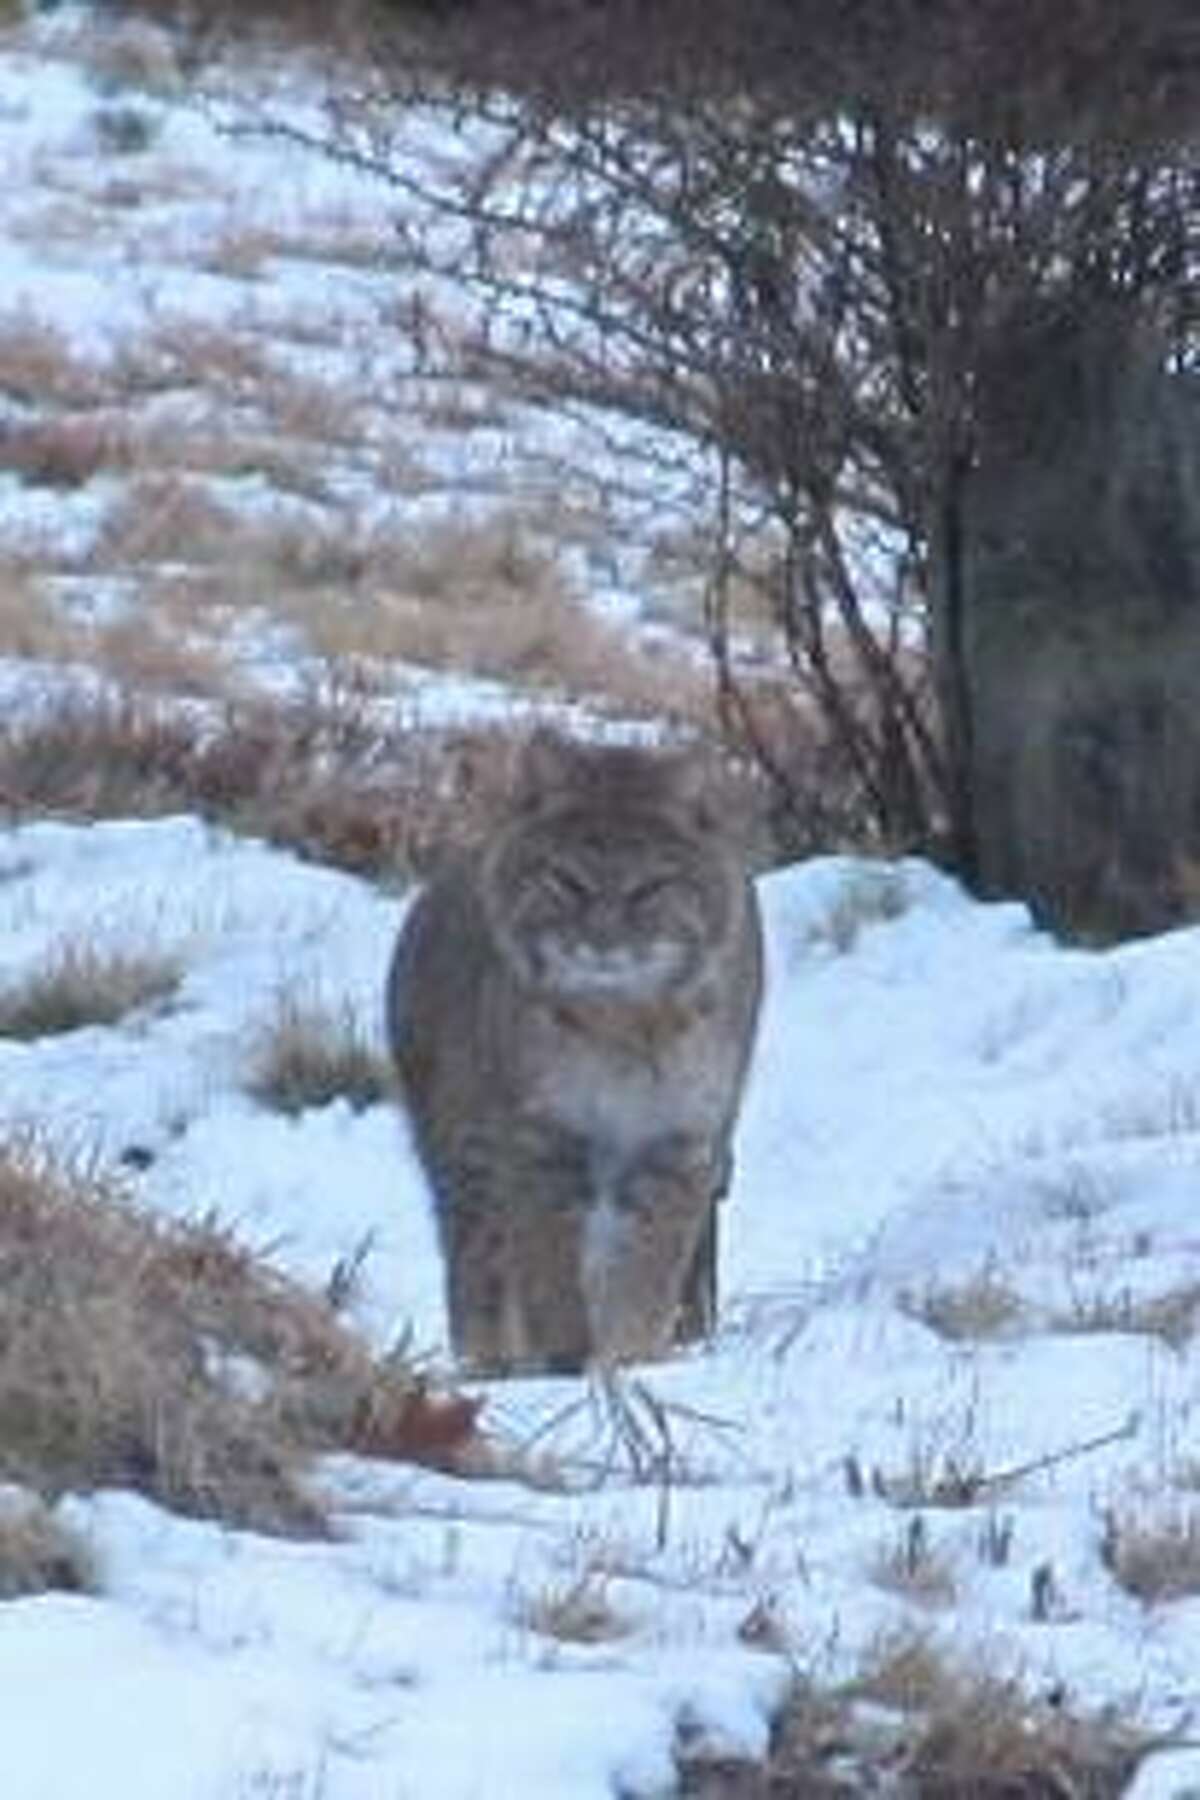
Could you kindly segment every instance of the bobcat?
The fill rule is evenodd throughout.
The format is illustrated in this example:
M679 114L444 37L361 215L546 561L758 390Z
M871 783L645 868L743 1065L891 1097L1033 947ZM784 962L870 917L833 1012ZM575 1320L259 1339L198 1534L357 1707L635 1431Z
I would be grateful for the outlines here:
M631 747L584 746L540 732L527 745L509 812L491 840L446 869L419 897L400 936L388 980L387 1027L421 1158L431 1185L445 1266L450 1332L456 1354L479 1373L581 1369L585 1364L652 1358L711 1329L715 1307L716 1210L731 1173L730 1142L753 1039L761 991L761 933L754 891L734 850L709 817L694 761Z

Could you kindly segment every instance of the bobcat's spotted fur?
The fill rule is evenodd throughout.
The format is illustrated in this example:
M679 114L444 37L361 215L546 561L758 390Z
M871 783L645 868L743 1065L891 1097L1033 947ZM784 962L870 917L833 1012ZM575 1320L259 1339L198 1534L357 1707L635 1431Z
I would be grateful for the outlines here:
M529 745L511 810L490 841L449 868L419 897L400 936L388 984L388 1029L420 1152L431 1185L445 1263L451 1336L458 1355L480 1372L579 1368L587 1362L649 1358L710 1328L715 1300L716 1206L730 1176L730 1142L751 1046L761 987L760 929L754 893L737 855L709 815L689 760L629 747L585 747L539 734Z

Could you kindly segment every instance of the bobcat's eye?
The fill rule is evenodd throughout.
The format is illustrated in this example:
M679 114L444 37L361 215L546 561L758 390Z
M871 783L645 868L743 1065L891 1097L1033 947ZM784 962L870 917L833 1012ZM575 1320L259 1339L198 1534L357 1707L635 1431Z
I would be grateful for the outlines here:
M581 905L589 899L591 891L586 881L572 871L560 866L548 866L540 872L540 885L547 898Z
M670 876L659 876L636 883L627 893L627 901L634 906L646 905L658 901L668 894L675 885L674 878Z

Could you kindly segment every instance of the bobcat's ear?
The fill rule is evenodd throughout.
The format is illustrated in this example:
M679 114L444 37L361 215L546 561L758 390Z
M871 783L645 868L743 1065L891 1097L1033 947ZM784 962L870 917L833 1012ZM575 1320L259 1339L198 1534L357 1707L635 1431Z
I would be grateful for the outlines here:
M527 801L560 788L570 772L573 759L579 754L570 742L549 728L543 726L536 729L527 741L522 751L517 772L517 793L519 799Z

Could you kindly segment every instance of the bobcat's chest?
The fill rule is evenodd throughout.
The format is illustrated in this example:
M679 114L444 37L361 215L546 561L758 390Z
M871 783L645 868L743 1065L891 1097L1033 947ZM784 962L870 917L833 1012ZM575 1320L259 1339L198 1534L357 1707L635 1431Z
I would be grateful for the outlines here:
M712 1120L716 1098L703 1021L659 1008L644 1014L620 1007L601 1012L591 1007L585 1015L561 1009L548 1023L534 1094L535 1109L597 1146L607 1146L618 1158L630 1156L654 1140L683 1131L703 1130Z

